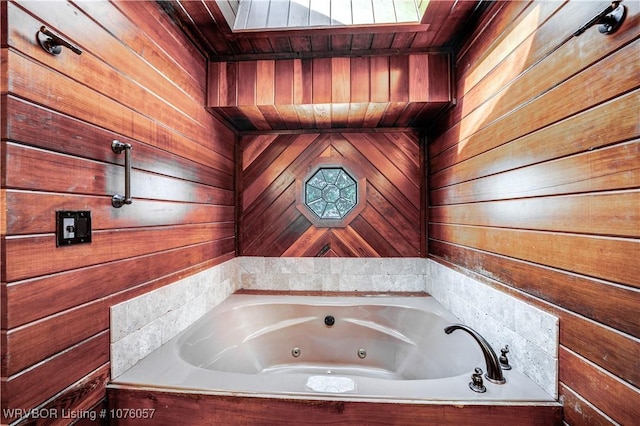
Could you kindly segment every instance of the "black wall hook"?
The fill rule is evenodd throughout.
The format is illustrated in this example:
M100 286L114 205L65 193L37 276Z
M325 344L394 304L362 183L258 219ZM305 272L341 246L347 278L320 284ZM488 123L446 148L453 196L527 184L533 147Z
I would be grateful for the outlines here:
M40 30L38 31L37 36L38 41L42 48L51 54L57 55L62 52L61 46L67 47L75 53L79 55L83 52L81 49L57 35L48 30L45 26L41 26Z
M624 20L626 13L626 6L620 5L621 1L613 1L609 6L576 31L573 35L578 36L585 32L587 29L596 24L600 24L599 28L599 32L603 34L611 34L617 30Z

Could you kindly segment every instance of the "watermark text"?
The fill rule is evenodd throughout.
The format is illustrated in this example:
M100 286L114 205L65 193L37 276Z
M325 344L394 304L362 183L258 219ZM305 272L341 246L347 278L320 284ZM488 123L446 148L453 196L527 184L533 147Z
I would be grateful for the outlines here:
M2 414L4 418L20 418L27 417L33 419L67 419L74 420L85 419L93 421L109 418L114 419L152 419L156 410L151 408L139 408L133 409L124 408L91 410L76 410L52 408L35 408L31 409L13 408L2 408Z

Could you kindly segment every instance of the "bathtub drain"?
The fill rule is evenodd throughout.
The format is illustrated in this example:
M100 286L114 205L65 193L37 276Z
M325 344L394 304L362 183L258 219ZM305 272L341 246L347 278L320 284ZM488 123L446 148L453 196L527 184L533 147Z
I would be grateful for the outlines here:
M299 357L301 353L301 352L300 348L296 347L294 347L291 352L292 356L295 357Z
M358 351L358 356L362 359L364 359L365 358L367 354L365 349L361 348Z

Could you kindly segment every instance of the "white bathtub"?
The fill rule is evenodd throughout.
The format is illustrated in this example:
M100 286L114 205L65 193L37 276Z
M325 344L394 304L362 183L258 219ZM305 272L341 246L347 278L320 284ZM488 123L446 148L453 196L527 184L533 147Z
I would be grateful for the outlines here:
M485 380L486 393L476 393L468 387L474 367L486 368L480 347L466 332L456 332L448 335L443 332L446 326L459 321L431 297L394 297L386 296L352 297L287 296L234 294L186 330L113 380L114 384L218 394L302 398L371 400L549 402L554 399L518 370L505 371L506 384L498 385ZM332 326L324 323L327 316L335 318Z

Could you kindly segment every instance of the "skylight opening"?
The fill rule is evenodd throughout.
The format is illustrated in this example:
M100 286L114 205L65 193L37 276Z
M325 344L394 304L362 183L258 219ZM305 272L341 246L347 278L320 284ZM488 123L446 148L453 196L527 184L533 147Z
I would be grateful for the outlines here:
M226 16L231 28L236 31L277 30L315 28L332 28L343 27L400 24L416 24L420 22L426 0L237 0L237 13L233 16ZM219 3L230 0L218 0Z

